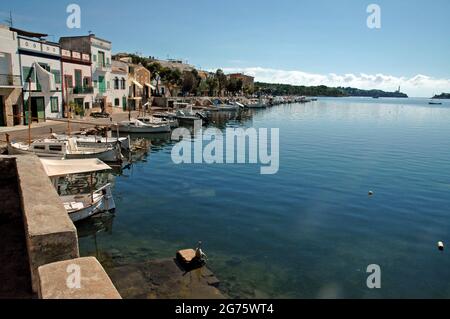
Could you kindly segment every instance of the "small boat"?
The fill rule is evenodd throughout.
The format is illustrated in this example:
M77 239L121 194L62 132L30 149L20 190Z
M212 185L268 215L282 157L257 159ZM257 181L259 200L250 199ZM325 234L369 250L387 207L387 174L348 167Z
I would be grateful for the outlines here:
M96 190L86 194L68 195L60 196L61 201L69 216L73 222L77 222L86 219L99 213L109 212L113 212L116 208L111 189L111 185L109 183ZM47 174L57 189L58 179L69 175L91 173L91 189L92 187L92 173L100 171L111 170L111 167L97 159L67 160L59 160L41 159L42 164Z
M139 120L135 119L128 121L123 121L119 123L119 131L123 133L167 133L171 132L171 128L169 124L161 123L162 124L145 123Z
M112 147L99 148L97 147L79 147L74 137L67 140L47 139L37 140L30 145L23 143L12 142L8 144L8 153L12 155L23 155L34 154L39 157L61 159L82 159L97 158L105 162L121 162L123 158L121 151L120 146L116 145Z
M238 105L234 104L226 104L224 103L220 100L214 100L213 103L212 111L216 111L231 112L236 111L240 108Z
M249 104L248 103L247 108L254 108L258 109L265 108L269 105L268 104L265 99L261 98L257 99L255 99L251 100Z
M58 134L52 133L52 137L58 140L66 141L72 138L76 140L78 146L83 147L101 148L114 147L116 143L120 143L120 147L125 150L130 150L130 136L124 137L104 137L98 136L76 135L70 136L62 134Z
M152 116L145 116L143 117L138 117L137 119L142 122L146 124L166 124L170 125L171 128L177 128L179 125L178 121L175 117L174 119L164 118Z
M440 102L431 101L430 100L429 105L441 105L444 103Z

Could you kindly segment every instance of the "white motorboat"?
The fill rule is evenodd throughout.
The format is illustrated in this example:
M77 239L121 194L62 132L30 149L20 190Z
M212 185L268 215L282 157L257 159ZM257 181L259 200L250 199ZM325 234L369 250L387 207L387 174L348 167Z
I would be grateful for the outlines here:
M130 136L124 137L106 137L96 136L80 135L76 135L70 136L62 134L57 134L53 133L52 136L54 139L65 141L71 138L75 139L79 147L98 148L103 148L114 147L116 143L120 143L120 147L125 150L130 150Z
M163 118L151 116L146 116L142 117L138 117L137 119L142 122L146 124L166 124L170 125L171 128L177 128L179 125L178 120L176 119Z
M46 158L65 159L78 159L97 158L106 162L120 162L123 158L121 151L120 146L116 145L112 147L101 148L95 147L79 147L75 139L70 138L67 140L47 139L37 140L30 145L23 143L12 142L8 144L8 153L12 155L21 155L34 154L40 157Z
M116 206L112 195L111 184L108 183L104 186L87 194L68 195L60 196L63 205L73 222L77 222L90 217L96 214L115 210ZM92 187L92 173L100 171L111 170L111 167L97 159L69 160L60 160L40 159L45 171L56 187L58 183L58 179L69 175L91 173L91 189Z
M266 108L268 104L266 100L262 98L258 99L254 99L250 101L250 103L246 106L249 108Z
M119 123L119 131L123 133L171 133L171 128L169 124L163 123L159 124L145 123L139 120L135 119L136 120L124 121Z

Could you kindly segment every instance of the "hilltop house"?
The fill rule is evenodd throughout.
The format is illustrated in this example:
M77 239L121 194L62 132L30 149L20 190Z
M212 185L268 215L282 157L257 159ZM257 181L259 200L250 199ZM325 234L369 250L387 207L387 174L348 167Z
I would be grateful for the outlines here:
M18 51L18 46L17 33L10 30L10 28L6 26L0 25L0 126L11 126L23 123L21 115L23 111L22 98L22 88L20 66Z
M11 28L12 31L17 33L18 43L19 62L21 66L24 104L23 110L24 120L24 124L28 124L28 107L30 107L32 121L45 121L46 118L62 118L62 93L61 60L61 49L59 44L50 42L42 39L48 36L45 34L34 33ZM39 77L40 73L49 78L49 85L39 82ZM36 70L36 65L41 66ZM50 80L51 76L54 78Z
M149 102L152 95L152 89L156 89L151 83L151 74L149 70L140 64L139 65L130 63L128 66L129 70L129 98L130 108L134 110L140 110L148 102Z

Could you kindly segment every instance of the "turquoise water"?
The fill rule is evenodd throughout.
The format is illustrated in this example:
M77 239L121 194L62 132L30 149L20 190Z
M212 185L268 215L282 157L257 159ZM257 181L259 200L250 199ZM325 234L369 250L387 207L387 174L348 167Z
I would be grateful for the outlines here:
M156 138L148 155L114 178L114 191L117 207L115 218L109 221L107 230L93 235L95 228L92 221L80 227L80 248L83 255L97 255L110 268L117 264L106 256L119 255L117 262L123 264L173 256L178 249L192 247L201 239L209 259L208 264L222 282L222 289L233 298L408 298L450 298L450 257L447 251L441 252L436 248L438 240L450 244L450 100L439 106L429 106L425 99L368 99L360 98L338 99L327 98L308 104L282 105L267 109L216 119L216 126L222 129L228 127L280 128L280 169L277 175L259 175L260 165L174 165L171 160L172 142L164 137ZM370 263L381 266L381 289L371 290L366 287L367 267ZM368 197L368 191L374 191L374 196Z

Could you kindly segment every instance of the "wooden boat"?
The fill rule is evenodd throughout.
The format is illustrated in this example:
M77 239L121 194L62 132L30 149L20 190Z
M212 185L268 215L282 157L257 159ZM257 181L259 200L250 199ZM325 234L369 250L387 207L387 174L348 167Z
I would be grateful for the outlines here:
M169 124L153 124L149 123L149 124L143 122L136 119L134 120L128 121L124 121L119 123L119 131L123 133L166 133L171 132L171 129Z
M429 105L441 105L444 103L440 102L437 102L431 101L430 100Z
M96 214L106 212L113 212L116 208L111 189L111 185L109 183L100 188L87 194L68 195L60 196L61 201L70 217L73 222L77 222L90 217ZM57 189L58 178L75 174L80 174L91 173L91 190L92 188L92 173L100 171L109 170L112 168L98 159L68 160L59 160L41 159L42 164L47 174Z
M146 124L166 124L170 125L171 128L177 128L179 125L178 121L175 117L174 119L156 117L152 116L146 116L144 117L138 117L137 119L142 122Z
M118 143L120 143L120 147L125 150L130 150L130 136L124 137L107 137L109 138L98 136L76 135L70 136L62 134L57 134L53 133L52 137L58 140L65 141L69 140L71 138L75 139L79 147L96 148L103 148L114 147Z
M120 162L123 158L120 147L117 145L113 147L102 148L94 147L79 147L75 139L70 138L67 140L47 139L37 140L30 145L23 143L16 143L12 142L8 144L8 153L12 155L21 155L34 154L40 157L46 158L65 159L82 159L97 158L106 162Z

